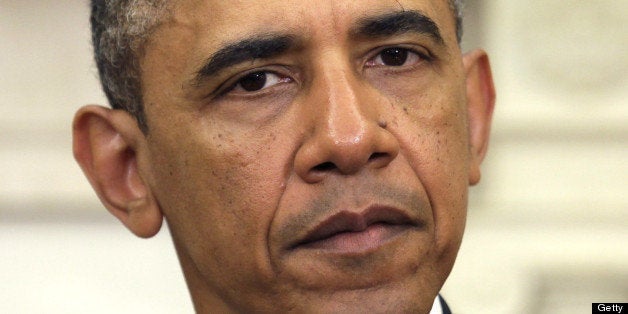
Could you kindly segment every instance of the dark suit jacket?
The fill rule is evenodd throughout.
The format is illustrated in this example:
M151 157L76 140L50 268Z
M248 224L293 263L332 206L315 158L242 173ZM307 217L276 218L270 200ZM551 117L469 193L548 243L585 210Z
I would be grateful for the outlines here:
M443 314L452 314L451 310L450 309L444 299L439 295L439 299L441 306Z

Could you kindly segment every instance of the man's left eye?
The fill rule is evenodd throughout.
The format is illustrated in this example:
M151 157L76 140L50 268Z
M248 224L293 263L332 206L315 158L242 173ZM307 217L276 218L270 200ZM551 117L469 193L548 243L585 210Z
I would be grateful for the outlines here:
M419 62L423 59L425 59L425 57L409 49L398 47L392 47L390 48L386 48L382 50L372 59L367 62L367 66L391 66L396 67L413 65Z

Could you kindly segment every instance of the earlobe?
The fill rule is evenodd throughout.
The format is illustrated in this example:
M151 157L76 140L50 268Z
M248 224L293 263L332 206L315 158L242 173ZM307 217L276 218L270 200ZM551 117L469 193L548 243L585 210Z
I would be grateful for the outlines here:
M125 111L110 109L98 106L85 106L78 111L75 117L73 125L73 151L75 157L104 206L129 229L139 237L151 237L158 232L162 224L163 216L150 188L142 177L138 164L144 141L144 134L140 131L134 118Z
M469 184L474 185L478 183L480 179L480 165L485 156L488 147L491 123L495 102L495 91L490 64L487 54L481 50L475 50L464 55L463 59L466 77L466 87L468 118L469 135L471 156L469 174Z

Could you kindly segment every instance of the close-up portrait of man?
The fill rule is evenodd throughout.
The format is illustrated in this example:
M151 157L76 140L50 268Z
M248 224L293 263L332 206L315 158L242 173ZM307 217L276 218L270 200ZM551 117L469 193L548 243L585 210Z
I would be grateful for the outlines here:
M73 125L73 149L75 157L104 206L134 234L143 238L155 236L166 221L195 309L197 313L450 313L440 292L455 263L465 229L469 187L480 182L480 166L487 151L495 94L488 56L483 50L461 51L462 0L219 1L213 0L92 0L91 5L91 32L98 74L110 106L87 105L77 110Z

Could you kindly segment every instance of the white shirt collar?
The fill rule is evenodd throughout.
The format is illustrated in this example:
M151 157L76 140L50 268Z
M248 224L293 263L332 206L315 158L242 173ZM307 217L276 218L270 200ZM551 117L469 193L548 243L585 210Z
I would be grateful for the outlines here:
M433 305L429 314L442 314L443 312L439 298L439 296L437 295L434 301Z

